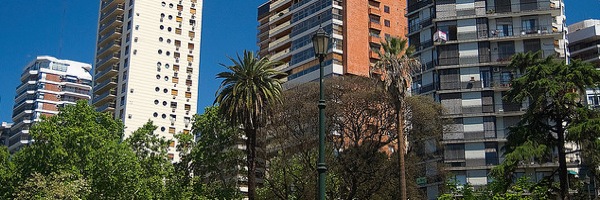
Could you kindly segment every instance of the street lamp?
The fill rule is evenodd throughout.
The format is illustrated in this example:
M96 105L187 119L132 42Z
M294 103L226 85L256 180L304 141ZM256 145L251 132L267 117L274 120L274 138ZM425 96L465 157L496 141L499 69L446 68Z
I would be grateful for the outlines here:
M328 35L321 26L317 31L315 35L313 35L312 40L315 56L319 59L320 71L319 82L320 80L319 91L319 101L318 105L319 111L319 156L318 160L317 169L319 176L319 200L325 200L325 182L327 167L325 163L325 108L326 106L324 98L324 82L323 84L324 69L323 62L327 54L328 49L330 41L329 35Z

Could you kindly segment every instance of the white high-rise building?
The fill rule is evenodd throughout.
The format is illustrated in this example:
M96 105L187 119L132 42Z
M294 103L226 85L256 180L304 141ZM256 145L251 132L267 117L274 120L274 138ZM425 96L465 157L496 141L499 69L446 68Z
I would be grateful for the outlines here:
M158 128L156 132L168 139L173 139L175 134L189 134L191 127L191 117L196 113L198 77L199 67L202 0L162 0L152 1L130 0L102 0L100 7L97 43L96 58L94 68L94 83L92 104L100 111L113 113L115 118L123 120L126 127L125 132L125 138L151 119ZM176 142L173 142L169 151L169 157L176 161L179 159L175 149Z
M21 84L16 87L16 93L14 102L12 119L14 123L10 128L6 143L10 152L14 152L31 142L31 138L29 134L29 130L33 123L40 121L42 116L51 116L59 113L59 108L67 104L72 104L79 100L90 100L91 83L92 77L89 72L92 68L90 64L67 60L62 60L49 56L39 56L25 66L20 78ZM3 124L6 132L7 127Z

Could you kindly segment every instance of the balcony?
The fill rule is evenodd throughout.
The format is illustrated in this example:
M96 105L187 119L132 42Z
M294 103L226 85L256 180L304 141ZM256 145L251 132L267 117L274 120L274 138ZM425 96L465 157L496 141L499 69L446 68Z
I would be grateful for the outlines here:
M279 1L272 2L270 5L270 10L273 11L278 10L281 6L291 2L291 0L277 0Z
M288 48L287 48L272 55L270 59L276 61L278 60L283 56L289 53L290 49Z
M98 96L94 96L92 103L94 105L104 104L109 101L113 101L116 97L117 93L116 89L112 89L107 92L103 94Z
M479 5L475 4L475 7L471 8L463 9L456 9L440 11L436 13L436 21L444 21L475 18L486 17L492 19L496 18L511 17L525 16L530 15L551 14L552 16L556 16L560 15L560 6L557 0L555 4L555 2L549 1L544 1L540 2L519 4L520 9L512 10L515 5L500 6L496 6L492 4L487 7L483 4Z
M379 8L375 7L369 7L369 14L378 15L376 16L381 16L381 10Z
M118 73L119 69L119 64L116 64L108 68L101 71L95 75L96 80L97 82L100 81L107 79L107 78L115 76Z
M369 28L378 30L382 30L382 27L379 21L375 21L371 20L369 23Z
M109 7L111 7L119 3L124 3L124 0L107 0L102 2L104 3L101 6L101 10L103 10Z
M429 5L433 3L433 1L431 0L426 0L422 1L419 1L416 3L408 5L406 11L406 15L409 15L416 11Z
M95 67L98 69L96 70L100 70L104 69L105 66L108 66L114 64L118 62L120 57L120 52L115 52L117 53L110 54L107 56L100 59L97 63Z
M106 90L114 88L117 84L118 80L116 77L107 80L99 84L94 87L94 93L97 94L101 94L105 92Z
M116 107L116 104L114 103L108 103L104 104L104 105L97 108L97 111L102 112L113 112Z
M106 53L114 52L119 50L121 47L121 39L116 39L118 40L114 40L104 46L100 49L98 51L96 55L98 56L96 57L102 57L106 56Z
M290 21L286 21L288 22L285 22L269 30L269 35L276 35L281 30L285 28L290 27L291 22Z
M116 27L112 29L105 34L100 36L98 40L98 46L102 46L103 45L110 39L117 39L121 37L122 33L122 27Z
M370 50L369 53L369 57L372 59L378 59L380 58L379 55L376 51Z
M290 16L289 14L290 9L288 8L287 8L281 11L276 14L275 14L269 18L269 24L273 24L277 22L282 19L286 18L290 19L292 19L286 16Z
M108 29L106 28L118 27L116 26L121 27L123 23L123 19L124 19L123 15L119 15L114 17L107 21L109 22L105 24L101 24L101 25L99 28L99 32L100 34L104 34L105 33L104 31Z
M379 35L375 35L373 34L369 36L369 42L372 43L379 44L381 43L381 39Z
M289 42L290 37L289 35L286 35L274 41L269 43L269 49L273 49Z
M117 4L117 5L109 9L105 12L102 12L100 19L100 24L103 24L107 22L109 18L122 14L123 14L124 9L124 5L122 2L121 4Z

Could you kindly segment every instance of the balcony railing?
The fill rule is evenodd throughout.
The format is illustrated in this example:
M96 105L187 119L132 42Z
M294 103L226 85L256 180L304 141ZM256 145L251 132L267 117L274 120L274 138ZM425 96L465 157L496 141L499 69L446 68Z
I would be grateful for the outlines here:
M101 101L103 101L109 96L111 96L116 97L117 93L116 89L113 89L108 92L107 92L102 95L95 97L94 96L94 101L93 99L92 104L95 104Z
M410 13L415 11L428 5L433 3L433 1L431 0L426 0L422 1L418 1L417 3L411 4L408 5L406 11L407 9L407 13Z
M118 4L113 8L102 14L100 18L100 21L102 21L108 16L109 16L114 13L114 12L118 10L123 11L124 7L124 4L120 3L122 4Z
M120 51L115 53L114 53L100 59L99 61L96 65L96 67L102 66L104 64L110 60L115 59L119 59L120 55Z
M497 6L492 4L485 6L478 6L477 4L472 8L458 9L454 9L439 11L438 10L436 14L437 16L436 20L449 20L458 18L463 17L469 18L484 17L492 16L505 13L507 14L512 13L522 13L525 15L529 12L541 11L554 10L559 10L560 6L553 2L549 1L539 1L541 2L526 3L511 5L512 4L505 5L501 5ZM512 10L513 7L520 7L520 9Z
M108 103L102 106L98 107L97 111L102 112L112 110L116 108L116 104L114 103Z

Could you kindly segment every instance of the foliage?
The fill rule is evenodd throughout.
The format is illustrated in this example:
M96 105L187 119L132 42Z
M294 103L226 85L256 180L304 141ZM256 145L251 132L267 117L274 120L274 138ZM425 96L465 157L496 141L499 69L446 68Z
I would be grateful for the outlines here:
M241 139L240 131L226 122L218 112L219 107L206 107L204 114L194 116L194 120L192 128L194 133L198 136L197 141L194 145L188 157L191 169L200 184L195 186L195 191L203 191L207 198L212 199L236 199L241 197L237 185L237 175L240 174L240 166L242 166L242 159L243 152L235 146Z
M31 131L33 142L10 157L5 147L0 148L0 199L240 199L235 183L226 185L221 181L208 178L224 174L220 168L237 169L224 164L240 157L221 153L234 145L235 137L230 130L235 130L215 115L216 108L209 109L207 117L195 116L194 130L214 130L200 136L203 141L196 145L192 134L179 134L174 137L180 140L177 147L183 155L182 162L173 165L168 158L167 151L171 142L155 133L156 127L150 121L131 134L125 141L120 140L123 135L123 126L121 122L113 119L111 115L94 111L93 107L82 101L74 105L66 105L58 115L43 119L32 127Z
M131 134L125 141L133 150L142 169L140 173L141 178L140 180L142 185L144 185L139 192L142 196L146 196L158 199L165 199L168 188L164 183L164 180L174 171L173 166L170 162L167 155L169 144L173 141L167 140L153 132L158 128L150 121L149 121Z
M257 130L264 122L270 111L273 104L281 103L281 93L282 89L280 80L273 77L283 74L273 68L279 63L272 62L267 58L258 58L252 51L244 51L243 57L237 56L237 59L229 58L233 65L228 66L223 64L229 71L218 73L217 78L223 79L215 100L219 105L219 113L228 120L230 124L236 127L242 125L246 138L246 159L248 170L248 196L250 200L254 200L256 185L256 160Z
M548 193L549 185L537 184L530 180L526 175L520 178L508 188L506 192L498 192L494 191L497 186L498 180L491 183L486 187L476 190L473 186L468 183L463 185L459 184L456 179L451 179L447 181L446 186L448 188L448 192L441 194L438 198L438 200L453 200L459 198L465 200L523 200L546 199L551 199L556 198ZM506 185L506 183L502 183L499 185Z
M13 184L12 184L16 177L15 176L15 165L10 159L10 155L6 146L0 146L0 199L8 199L12 193L13 189Z
M329 135L326 150L326 162L328 166L326 192L329 199L399 199L398 191L399 181L390 177L399 177L397 153L392 154L389 148L396 149L396 128L395 112L387 94L377 87L377 82L369 78L346 76L326 79L327 108L326 112L328 132L333 134ZM317 148L318 117L317 106L314 100L318 98L318 83L308 83L283 91L283 104L274 107L274 112L267 127L263 130L268 137L269 166L265 180L265 187L259 190L259 198L264 199L314 199L317 193L316 188L317 178L316 174ZM416 140L423 141L441 137L443 125L440 115L442 108L438 103L424 97L411 97L406 100L411 108L408 115L414 124L410 130ZM409 180L408 193L412 199L421 199L423 196L414 182ZM421 170L414 165L409 165L407 169L411 180L417 179L412 175ZM420 162L414 151L406 158L411 164ZM432 120L427 122L419 120Z
M76 173L66 172L53 172L48 175L43 175L36 172L21 185L16 189L15 200L42 199L68 199L72 200L83 199L92 191L86 180Z
M518 124L510 129L505 155L506 159L502 164L493 170L494 177L508 183L512 177L512 173L521 161L527 161L534 159L540 163L552 161L552 152L555 147L558 149L559 175L561 181L560 194L564 197L567 193L567 186L566 163L564 147L565 142L578 140L574 137L566 135L567 129L576 126L573 122L577 119L586 118L581 116L587 108L582 102L581 96L587 87L595 86L600 80L600 72L596 70L589 64L578 61L574 61L567 65L550 57L541 59L539 53L521 53L514 56L510 66L517 71L524 72L521 77L516 78L511 81L512 89L507 92L503 100L521 103L525 101L530 105ZM572 128L575 133L582 129ZM503 189L508 189L509 184L505 184Z
M405 101L406 97L410 96L409 89L412 83L412 75L415 69L421 65L419 60L413 57L414 48L408 45L408 40L392 37L385 40L381 45L384 51L378 52L380 59L375 65L372 71L382 74L379 78L383 86L384 90L390 97L395 109L398 127L396 128L398 149L404 152L406 148L404 129L406 128L404 124L406 111ZM400 153L398 157L400 172L398 177L401 183L400 186L401 199L407 199L406 181L405 162L404 154Z

